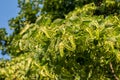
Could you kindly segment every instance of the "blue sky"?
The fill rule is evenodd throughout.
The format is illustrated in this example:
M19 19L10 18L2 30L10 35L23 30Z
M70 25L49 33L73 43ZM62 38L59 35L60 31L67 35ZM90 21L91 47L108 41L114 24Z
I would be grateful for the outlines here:
M17 0L0 0L0 28L6 28L7 32L9 33L13 32L9 29L8 24L8 20L12 18L17 16L19 11L19 7L18 9L17 5L18 7Z
M8 25L8 20L12 18L17 16L19 11L19 7L18 9L17 5L18 7L17 0L0 0L0 28L6 28L7 33L10 34L12 33L12 29L11 31ZM4 55L4 56L0 54L0 59L1 57L8 58L10 57L6 55ZM0 52L1 54L1 50Z

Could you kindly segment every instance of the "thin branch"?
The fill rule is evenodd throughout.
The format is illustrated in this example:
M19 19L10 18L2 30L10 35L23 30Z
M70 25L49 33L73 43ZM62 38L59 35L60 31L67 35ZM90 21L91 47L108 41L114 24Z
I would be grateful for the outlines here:
M113 68L111 61L110 64L109 63L111 71L115 79L115 80L119 80L119 79L115 73L114 69Z

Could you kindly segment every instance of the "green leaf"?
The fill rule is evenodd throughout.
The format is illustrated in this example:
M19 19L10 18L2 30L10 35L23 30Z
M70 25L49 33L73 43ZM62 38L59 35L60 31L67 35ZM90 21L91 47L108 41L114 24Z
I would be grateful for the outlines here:
M60 56L63 57L64 55L64 45L62 41L60 44L59 42L59 46Z

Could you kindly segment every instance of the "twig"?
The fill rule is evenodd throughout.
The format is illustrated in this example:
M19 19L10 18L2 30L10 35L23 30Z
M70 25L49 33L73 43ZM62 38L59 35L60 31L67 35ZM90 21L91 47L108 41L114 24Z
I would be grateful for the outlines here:
M115 80L119 80L119 79L115 73L114 69L113 68L111 61L110 64L109 63L111 71L115 79Z

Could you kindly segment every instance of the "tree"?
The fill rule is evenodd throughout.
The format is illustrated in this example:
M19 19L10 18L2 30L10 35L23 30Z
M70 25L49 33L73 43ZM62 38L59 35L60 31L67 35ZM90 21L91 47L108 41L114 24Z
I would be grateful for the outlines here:
M57 1L55 0L51 0L49 3L48 0L44 0L47 2L42 1L40 2L44 4L41 10L41 15L37 17L36 18L35 22L31 23L31 19L29 17L28 21L26 16L25 21L23 28L19 29L19 33L13 33L16 34L12 36L12 40L11 38L7 39L10 44L6 46L6 48L7 52L11 55L12 59L9 61L1 61L0 66L0 78L3 79L21 79L44 80L48 79L59 80L65 79L66 80L97 80L95 79L104 80L112 80L114 79L119 80L120 76L119 68L120 62L120 52L119 48L120 44L120 37L119 32L120 28L119 7L120 2L115 1L111 0L105 0L97 2L96 0L86 0L82 1L72 0L65 1L66 3L67 4L63 4L64 0ZM69 9L67 9L68 5L70 6L72 3L73 8ZM114 7L115 11L112 12L113 7L110 7L111 3ZM67 5L65 7L65 8L60 5ZM80 2L78 3L76 5L76 2ZM61 11L60 15L59 11ZM106 11L108 11L107 15ZM53 14L56 13L56 15Z
M25 25L25 23L35 23L37 16L37 15L40 11L40 9L39 5L41 1L39 0L18 0L18 6L20 9L19 15L15 18L11 18L13 19L9 20L9 24L12 29L14 29L14 34L18 34L20 31Z
M5 28L0 28L0 50L2 50L2 54L5 54L6 50L5 51L5 47L7 44L7 39L6 35L7 35Z

